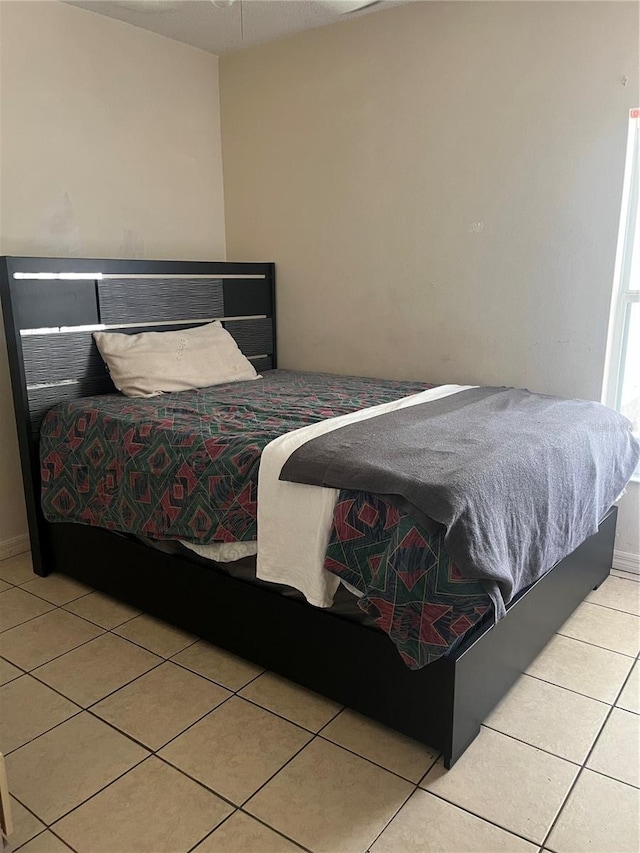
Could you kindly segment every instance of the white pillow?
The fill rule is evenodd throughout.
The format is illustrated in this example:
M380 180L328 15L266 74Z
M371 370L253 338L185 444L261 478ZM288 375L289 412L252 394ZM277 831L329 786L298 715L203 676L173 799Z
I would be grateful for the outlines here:
M205 325L184 330L164 332L147 332L134 334L95 332L93 335L101 355L107 365L114 385L126 395L132 397L151 397L163 392L174 392L258 378L256 370L239 349L234 338L216 321Z

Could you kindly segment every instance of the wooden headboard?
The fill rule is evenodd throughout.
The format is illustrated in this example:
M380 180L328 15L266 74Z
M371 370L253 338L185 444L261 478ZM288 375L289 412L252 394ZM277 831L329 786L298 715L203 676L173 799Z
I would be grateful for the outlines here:
M45 413L58 402L116 391L94 342L92 331L109 330L132 333L148 330L161 331L192 327L216 319L221 321L259 372L276 367L275 292L275 268L273 263L210 262L2 257L0 261L0 288L34 566L42 574L48 527L40 510L39 428Z

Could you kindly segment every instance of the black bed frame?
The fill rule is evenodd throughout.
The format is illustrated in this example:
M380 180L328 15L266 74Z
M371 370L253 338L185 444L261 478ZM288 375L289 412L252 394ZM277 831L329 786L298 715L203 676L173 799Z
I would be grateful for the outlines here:
M105 327L127 332L184 328L220 318L261 372L276 366L275 303L275 271L272 263L204 262L29 258L8 257L0 259L0 288L16 415L34 569L39 576L58 570L263 666L444 752L445 767L451 767L479 732L482 721L585 597L608 576L612 561L617 510L611 509L596 533L513 601L499 624L482 624L448 655L416 672L408 669L385 633L243 580L184 556L167 555L116 533L77 524L47 524L41 513L39 499L38 429L45 411L59 401L115 391L92 340L92 330Z

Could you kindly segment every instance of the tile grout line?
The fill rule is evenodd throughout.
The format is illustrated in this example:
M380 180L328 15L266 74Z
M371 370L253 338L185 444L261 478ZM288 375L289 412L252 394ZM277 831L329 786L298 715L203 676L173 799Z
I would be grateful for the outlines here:
M17 848L11 848L11 853L17 853L25 848L27 844L29 844L49 832L54 835L55 838L59 840L73 852L71 853L78 853L75 848L74 848L62 839L49 827L46 826L34 836L26 841Z
M527 746L531 749L542 752L566 763L580 768L585 765L564 757L543 748L535 745L502 731L489 726L485 723L481 723L481 728L486 728L504 737ZM595 743L615 706L611 706L607 705L608 710L603 722L599 728L589 753L590 753Z
M422 790L419 787L420 782L424 779L437 763L442 753L436 753L434 759L425 772L416 783L411 783L413 787L408 796L376 836L372 842L368 846L366 851L370 850L403 809L418 790Z
M268 670L264 670L256 675L241 687L234 691L222 684L195 671L190 669L179 662L173 660L173 657L165 657L141 645L135 641L116 633L114 628L118 628L138 617L136 616L132 617L119 625L113 627L114 629L108 629L96 623L92 622L77 614L72 613L70 614L89 623L94 627L100 628L102 632L94 637L67 650L59 655L57 655L48 660L43 662L30 670L26 670L22 667L8 659L3 658L8 663L20 670L20 674L10 679L4 684L8 684L24 675L30 675L37 681L55 692L63 698L79 706L81 710L86 710L88 711L94 706L105 699L110 697L125 687L129 686L137 680L155 669L159 668L164 663L170 662L180 667L184 670L198 677L202 678L208 682L228 691L233 695L236 695L239 691L243 689L266 672ZM129 642L137 647L150 654L152 654L162 659L160 661L148 670L136 676L128 682L119 686L109 693L87 706L83 706L63 693L61 691L42 680L37 674L37 670L57 660L98 639L105 636L106 634L110 634L115 637L125 642ZM174 657L180 654L200 641L198 637L194 642L183 648L173 653ZM44 616L56 609L65 609L63 605L54 605L50 611L40 615ZM20 627L21 624L26 624L27 621L34 621L32 620L26 620L25 622L13 627ZM59 723L47 731L50 731L63 723ZM32 738L31 740L22 745L24 745L37 738ZM231 697L229 697L222 701L226 701ZM239 697L249 701L245 697ZM5 686L3 683L0 688ZM139 615L144 615L146 614L140 613ZM216 710L214 708L209 710ZM293 722L288 720L287 720L287 722ZM45 731L41 734L47 733ZM33 618L39 618L38 616ZM12 630L11 628L6 630ZM250 704L256 704L255 702ZM262 710L268 710L267 708ZM134 738L131 738L136 742ZM98 716L94 714L94 716ZM41 736L39 735L35 737Z
M242 695L239 691L245 688L243 687L234 693L238 698L249 703L260 710L264 711L278 718L291 725L296 726L312 736L311 740L306 745L310 745L312 741L318 738L323 741L339 748L395 776L404 781L414 785L418 784L374 760L355 751L349 747L334 741L323 734L323 731L343 713L347 709L346 706L341 707L333 716L316 731L310 729L271 709L266 707L251 699ZM426 749L430 749L436 755L430 767L437 761L441 753L425 745ZM210 710L209 714L216 710L219 706ZM177 735L171 740L174 740L181 735ZM267 669L266 672L271 672Z
M603 772L584 765L582 769L587 770L592 773L615 782L621 785L623 785L631 789L636 792L640 792L640 787L635 785L634 784L620 779Z
M54 610L59 609L56 605L52 605L50 602L46 602L50 604L50 609L36 615L28 618L16 624L9 627L0 629L0 640L4 634L10 631L32 622L41 617L49 614L53 612ZM43 601L43 599L39 599Z
M45 822L41 816L39 820L45 823L48 829L55 833L54 826L62 820L88 802L102 792L111 785L117 782L134 769L139 766L151 757L151 754L147 754L109 782L62 814L57 817L50 823ZM64 844L69 844L65 840Z
M26 588L29 583L38 578L42 579L42 576L35 576L37 577L21 585L14 587L20 589L24 592L50 604L54 607L59 608L63 608L68 604L70 604L83 598L95 591L96 590L89 590L89 592L85 592L75 597L61 603L55 602L45 598L43 595L36 593L31 590Z
M0 576L0 580L11 585L11 586L23 589L28 584L36 580L43 580L49 577L62 578L83 586L89 591L82 593L75 598L70 599L65 603L69 603L92 593L98 591L79 581L72 577L61 572L52 572L48 575L39 575L34 571L32 571L29 578L18 583L14 583L6 580ZM23 590L35 596L42 598L42 596L29 590ZM0 561L0 572L2 565L2 561ZM56 606L63 606L57 603Z
M238 810L240 807L226 796L216 790L206 783L192 775L188 772L178 767L165 757L157 753L153 753L150 757L154 757L172 769L176 771L208 792L224 802L234 810Z
M61 658L70 652L87 645L95 639L107 632L102 631L102 634L98 634L83 642L53 657L38 664L30 669L24 670L24 674L31 674L31 672L45 665ZM18 664L12 664L22 669L24 668ZM7 659L9 663L14 663L9 659ZM47 613L42 615L48 615Z
M24 670L24 668L12 662L7 658L0 654L0 661L3 661L15 667L20 670L22 674L26 674L29 672L26 670Z
M580 642L593 647L603 649L625 657L635 659L637 653L630 654L593 643L583 639L566 634L563 634L560 630L555 633L560 636ZM625 611L614 611L622 613ZM625 615L633 616L633 614L628 614ZM606 610L610 608L602 608ZM639 616L634 618L640 618Z
M64 609L66 612L84 619L94 625L101 628L106 631L111 633L115 633L115 630L123 626L144 613L140 612L136 613L136 615L122 621L111 627L106 627L97 622L68 609L66 604L64 605L60 605L60 609ZM72 601L67 604L72 604L76 602ZM79 598L74 601L80 600ZM87 595L82 597L88 597Z
M21 749L31 744L43 736L50 733L64 724L79 716L84 710L78 706L78 710L68 717L52 726L48 729L31 738L8 752L4 753L5 757L13 755Z
M171 662L185 670L194 674L198 675L213 684L230 691L235 694L249 685L266 673L269 670L263 670L240 687L235 690L219 681L217 681L209 676L207 676L200 672L191 668L179 661L175 660L175 657L183 652L176 652L174 657L167 659Z
M103 722L107 723L110 727L114 729L119 733L124 735L145 748L155 755L193 727L203 720L231 699L234 694L230 694L219 703L207 711L177 734L173 736L166 742L155 748L149 746L138 740L132 735L126 732L113 723L101 717L91 709L87 709L92 715Z
M542 849L542 845L538 842L533 841L515 830L502 825L491 819L474 812L467 807L448 799L441 794L436 792L422 787L428 775L435 766L437 760L429 769L420 780L417 785L417 789L433 796L445 803L497 828L502 831L515 836L531 844L539 844ZM549 753L560 760L566 761L567 760ZM534 749L539 749L529 744L525 744ZM498 733L504 736L511 737L501 732Z
M617 706L616 704L620 698L632 675L633 671L633 666L627 675L618 692L614 703L610 708L587 755L582 765L586 767L589 759L609 720Z
M214 832L217 832L220 828L222 826L234 816L238 810L237 806L233 811L224 818L211 829L206 833L208 834L202 836L202 838L190 847L187 851L187 853L191 853L205 841L212 836Z
M58 604L50 601L18 585L14 585L14 588L21 589L31 595L51 605L51 609L43 613L19 623L11 628L0 630L0 635L7 631L11 630L50 613L54 610L62 610L67 614L75 617L89 624L93 627L99 628L102 632L111 633L138 646L143 649L160 657L164 656L147 648L136 641L117 633L117 629L121 628L125 625L133 621L137 618L144 615L161 622L186 634L187 632L170 623L152 616L144 611L139 611L134 615L111 627L107 628L102 625L75 612L67 609L67 606L87 597L95 592L100 592L100 590L92 589L76 598L70 599L64 603ZM195 637L193 641L172 654L176 655L179 654L199 642L201 638ZM114 598L105 593L100 593L110 598ZM120 604L119 599L112 599ZM51 660L57 659L53 657ZM26 581L25 584L31 581ZM9 590L5 590L7 593ZM164 659L170 659L168 657ZM67 650L72 651L73 649ZM49 661L44 662L48 663Z
M250 812L245 810L245 806L265 787L278 775L297 757L317 739L319 739L351 754L358 758L367 762L386 772L390 773L411 786L412 789L384 828L396 817L400 810L406 803L416 790L417 784L382 766L365 757L329 740L325 737L321 735L322 731L346 709L342 708L314 734L310 740L304 745L293 755L274 773L248 797L243 802L238 808L244 813L255 819L262 821ZM439 755L438 753L432 762L431 767L437 762ZM271 829L276 828L266 823L264 824ZM294 843L299 845L299 841Z
M320 735L321 730L330 724L344 710L344 706L326 723L321 726L318 730L311 729L306 726L287 717L282 714L271 709L248 697L242 695L241 693L237 692L234 695L246 702L263 711L265 711L282 720L301 729L315 737Z
M73 847L69 842L64 840L50 825L46 831L52 832L51 833L74 853L79 853L76 848Z
M11 661L6 661L21 670L20 675L14 677L0 686L0 690L6 685L16 680L24 675L30 676L39 683L53 691L66 700L71 702L79 707L81 711L88 711L94 706L105 699L109 698L123 688L129 686L137 680L141 678L170 660L154 653L149 650L134 643L132 644L157 657L161 658L159 662L155 664L146 671L141 673L113 690L109 693L86 706L82 705L77 701L68 696L56 687L49 684L37 675L38 670L57 660L59 660L66 655L76 651L78 649L102 637L111 632L107 629L103 629L103 633L98 635L83 643L70 649L63 653L49 660L44 662L31 670L23 670ZM126 642L130 641L116 634L111 635ZM41 735L39 735L24 743L24 746ZM65 720L48 730L49 731L67 721Z
M88 713L95 719L105 724L118 733L125 736L139 746L152 753L151 748L139 741L131 735L123 731L105 719L101 717L92 710L93 706L99 703L102 699L97 700L89 706L85 707L79 704L74 700L67 696L58 689L48 684L32 673L36 670L22 674L31 677L40 684L51 690L64 699L75 705L79 710L58 723L26 741L22 744L6 754L7 756L32 743L36 740L68 722L83 713ZM128 686L151 671L160 667L165 661L163 660L150 669L136 677L122 687ZM123 688L118 688L103 698L108 698Z
M103 791L108 787L116 782L136 767L137 767L152 756L148 754L128 768L98 790L85 799L78 803L58 817L56 817L54 821L50 823L32 809L24 804L20 798L13 793L10 794L28 811L42 823L44 824L45 828L57 834L52 828L53 826ZM60 839L66 844L70 846L64 839Z
M156 651L155 652L143 645L139 642L130 638L117 633L117 629L133 621L143 615L150 615L143 612L121 624L121 625L116 626L112 629L103 629L106 631L121 639L126 640L139 647L166 660L170 660L172 657L166 657ZM190 648L198 642L199 642L200 638L194 638L196 639L172 654L177 655ZM174 626L167 622L163 623L176 630L183 630ZM155 616L150 618L156 618Z
M79 706L82 711L89 711L97 704L105 699L109 698L122 689L131 685L137 680L147 674L160 667L165 661L160 662L144 672L136 676L128 682L115 689L101 698L93 702L86 706L82 705L76 700L71 698L65 694L58 688L47 683L36 675L37 669L27 674L30 675L41 684L57 693L64 698ZM45 667L47 664L43 664Z
M111 698L120 691L131 686L137 681L143 678L171 661L167 659L161 659L160 662L155 664L145 671L140 673L127 682L120 685L110 692L86 706L85 710L90 711L97 705L106 700ZM215 710L218 706L217 705L209 710ZM191 674L197 675L195 672Z
M269 824L263 819L244 809L249 801L254 797L278 775L282 770L305 750L317 737L313 736L308 742L301 747L280 767L269 777L239 805L233 802L214 788L193 776L183 769L174 764L162 755L156 754L157 758L192 781L198 784L212 794L228 803L234 810L240 812L257 821L288 840L308 853L314 853L299 842L291 838L275 827ZM217 825L206 837L212 834L221 825ZM198 844L202 843L203 838Z
M611 570L610 576L613 577L631 582L640 583L640 573L634 572L627 570L615 568Z
M269 829L292 843L300 849L307 851L308 849L293 839L287 836L275 827L272 826L260 818L244 810L244 806L264 787L270 783L288 764L308 747L316 738L319 734L321 730L325 728L343 712L344 708L341 708L330 720L325 723L317 733L315 733L284 717L264 707L252 702L244 697L239 695L239 691L261 676L264 672L257 675L236 691L232 692L231 695L217 706L206 713L205 715L182 731L168 742L158 749L162 749L194 725L206 716L216 710L229 699L234 695L238 695L238 697L255 705L262 710L279 717L290 724L295 725L313 735L309 741L305 744L293 755L259 787L239 806L225 798L222 794L207 785L196 778L190 775L182 769L174 765L165 758L153 751L141 761L145 761L153 755L164 763L171 767L215 796L228 803L234 811L226 818L217 825L206 835L195 844L190 850L192 851L207 838L215 832L224 823L238 811L248 816L252 819L262 824ZM385 826L386 827L397 815L402 808L417 789L417 785L404 777L400 776L387 768L377 764L366 757L353 752L347 748L343 747L339 744L336 744L323 737L321 739L350 753L361 759L363 759L369 763L373 764L383 770L397 776L403 781L412 785L413 789L408 796ZM111 785L114 784L124 775L143 762L139 762L119 777L111 782L82 803L78 804L72 811L84 804ZM116 728L117 731L137 743L136 740L126 733ZM430 768L437 762L439 756L436 756ZM210 679L206 679L219 686L224 686ZM71 812L67 812L63 817L65 817ZM187 667L182 667L191 672ZM141 744L146 749L150 749ZM137 678L143 677L143 674ZM61 821L62 817L57 819ZM166 659L164 662L171 659ZM267 673L269 670L265 670ZM175 653L179 654L180 652Z
M418 783L402 775L396 771L394 771L365 756L342 744L333 741L318 732L315 737L327 743L339 748L365 761L382 770L395 776L401 780L411 785L418 785ZM434 765L441 756L441 752L435 752L435 756L429 769Z
M245 811L240 807L232 804L234 810L186 852L191 853L200 845L209 838L235 815L239 813L261 824L271 831L276 833L299 849L305 851L305 853L313 853L313 852L280 831L266 823L261 819ZM206 790L211 792L211 788Z
M232 812L224 818L192 846L188 848L187 853L191 853L201 844L206 840L211 837L214 833L226 823L235 815L238 810L236 806Z
M399 814L409 801L414 795L418 789L418 785L413 782L413 788L409 792L407 796L396 810L391 817L385 824L381 831L377 834L371 843L366 848L368 852ZM438 760L437 757L434 762Z
M591 699L591 700L608 706L612 706L614 702L610 702L573 689L533 674L527 672L521 674L541 682L584 698ZM633 670L633 664L630 671Z
M182 730L172 737L165 743L156 749L152 749L153 754L157 755L160 751L168 746L208 716L228 702L235 694L231 692L229 696L225 697L222 701L212 708L210 708L207 712L191 723ZM145 748L150 749L150 747L146 747Z
M563 813L565 808L585 769L583 764L579 769L573 781L569 787L566 794L562 800L553 819L552 820L543 840L541 847L544 849L549 841L551 836Z
M41 616L45 616L55 610L62 610L66 613L87 622L94 627L100 628L103 632L114 632L114 628L118 628L142 614L140 613L110 628L104 626L73 611L68 609L68 605L87 597L97 590L85 594L75 599L71 599L63 604L57 604L33 593L31 591L25 590L21 586L15 585L11 589L19 589L39 600L50 605L50 609L33 617L24 620L8 628L0 629L0 636L5 633L33 621ZM6 590L3 592L8 592L11 590Z
M585 770L589 770L587 764L605 728L622 693L633 671L633 666L619 690L614 703L610 708L598 731L596 736L575 778L562 801L560 806L542 842L542 848L546 847L552 833L559 821L570 798L578 782Z
M614 611L614 612L625 613L632 616L640 617L640 612L636 612L610 606L610 605L605 604L591 600L585 598L585 602L604 609Z
M10 848L11 853L18 853L18 851L23 849L26 845L32 841L34 841L48 831L48 827L43 826L43 828L33 836L29 839L21 844L16 848ZM8 839L9 845L12 842Z
M32 809L28 807L21 801L14 794L10 792L10 797L12 797L41 824L43 824L42 829L33 836L25 841L16 848L11 850L11 853L17 853L17 851L36 838L46 832L48 828ZM9 844L11 844L10 838L9 840Z
M269 776L267 780L263 783L247 797L242 802L239 807L244 811L246 806L252 798L256 796L263 789L282 771L309 746L316 740L317 735L313 735L309 740L292 755L290 757L281 767ZM247 813L253 817L252 813L247 811Z
M329 720L317 730L316 735L321 735L324 730L332 723L346 710L347 710L346 706L342 706L339 711L338 711L332 716L330 720Z
M22 807L26 810L41 823L43 823L44 827L47 828L46 824L42 820L31 807L29 807L18 798L14 793L10 791L10 797L12 797L18 801Z
M580 762L552 752L548 749L530 743L520 738L482 722L481 727L509 738L519 743L523 744L560 760L578 767L583 766ZM597 738L600 729L595 737Z
M238 811L242 814L258 822L264 826L292 843L293 845L307 853L314 853L311 849L307 847L300 842L295 840L275 827L269 824L263 819L246 811L242 807L238 807Z
M21 627L40 618L51 615L55 611L63 610L66 615L71 616L80 620L92 628L100 628L100 632L93 637L68 649L61 653L36 665L32 669L35 669L61 657L69 652L87 644L93 640L109 632L92 622L69 612L59 605L52 605L51 610L23 622L13 627L0 632L0 639L4 634ZM9 658L3 655L4 659L11 663L19 668L24 670L24 666L15 663ZM25 670L29 674L32 670Z
M50 829L62 820L88 803L101 794L110 787L118 782L128 774L150 759L155 758L172 769L180 773L192 782L196 784L210 794L218 798L232 808L232 812L222 821L214 827L214 829L198 841L194 847L198 845L234 813L239 807L197 779L179 769L162 757L144 747L148 754L125 771L96 791L84 800L74 806L54 821L53 824L47 824L47 828ZM128 735L124 736L138 745L141 745ZM63 838L64 844L68 844ZM38 818L41 822L43 818Z
M227 800L231 804L237 809L242 811L255 819L262 821L258 818L249 812L244 812L244 806L264 787L270 782L296 757L309 746L318 738L351 754L377 767L382 770L391 774L410 784L415 785L414 783L402 776L353 751L322 736L321 731L337 718L345 709L344 707L337 711L332 718L328 721L316 732L313 731L241 695L238 692L265 673L261 673L245 685L234 692L222 702L198 720L191 724L157 750L160 751L187 732L191 728L207 716L215 711L234 696L242 700L247 702L260 710L273 715L311 735L311 738L301 747L263 783L243 801L241 805L237 805ZM211 792L220 797L226 799L221 793L193 777L183 769L172 763L164 756L154 753L159 758L172 767L194 781L197 781ZM439 755L434 759L434 763L438 760ZM276 829L267 824L265 825L272 829Z
M417 790L421 791L434 797L452 807L460 810L471 816L500 830L510 835L514 836L536 846L539 842L533 841L512 828L508 828L500 824L489 818L482 816L477 813L472 811L467 807L459 804L447 799L441 794L422 788L419 782Z

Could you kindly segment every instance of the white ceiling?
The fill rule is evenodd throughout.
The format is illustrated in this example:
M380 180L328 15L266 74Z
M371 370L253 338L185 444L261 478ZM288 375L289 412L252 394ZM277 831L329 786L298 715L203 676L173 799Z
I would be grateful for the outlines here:
M208 0L108 0L66 0L69 4L101 14L197 47L214 54L222 54L279 38L288 34L325 25L405 3L412 0L381 0L369 8L347 14L342 13L341 0L330 2L323 0L236 0L228 5L222 5L226 0L219 0L220 6Z

